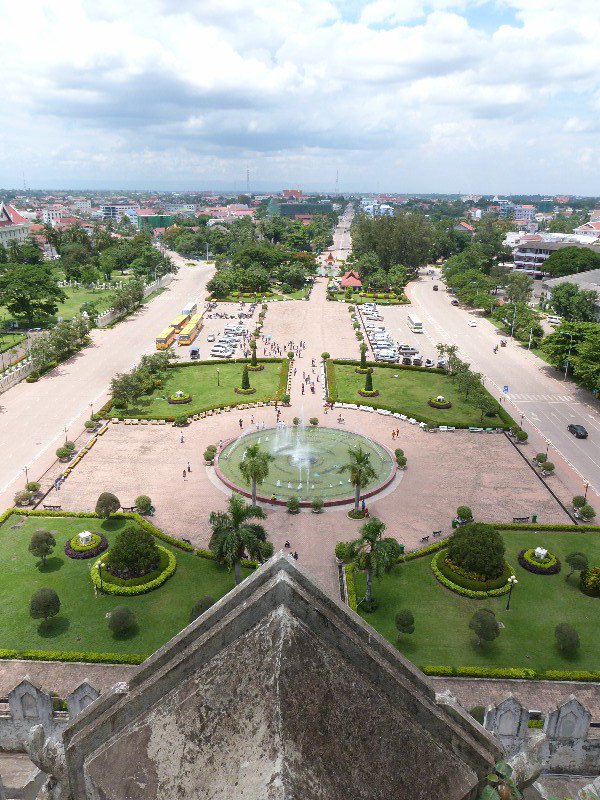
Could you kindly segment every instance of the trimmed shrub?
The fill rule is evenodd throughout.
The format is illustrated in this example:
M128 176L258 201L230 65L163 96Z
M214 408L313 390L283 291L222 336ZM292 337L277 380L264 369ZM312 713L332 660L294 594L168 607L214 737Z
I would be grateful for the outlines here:
M522 549L518 555L519 564L526 570L535 574L542 575L557 574L561 569L561 564L559 559L553 554L548 552L546 557L543 561L539 561L535 556L534 548L523 550Z
M96 588L107 594L122 596L133 596L150 592L162 586L176 571L176 559L174 554L165 548L158 546L161 556L161 562L157 570L141 578L125 581L111 576L107 580L107 574L103 571L101 583L99 566L102 562L102 557L94 564L90 572L92 580Z
M581 571L580 578L580 587L583 592L591 596L600 596L600 566L596 566L594 567L585 569Z
M314 427L318 426L319 421L318 418L314 417L311 417L309 420L310 425Z
M147 514L151 510L152 504L151 498L146 495L139 495L135 501L135 505L139 513L143 514Z
M125 606L116 606L108 615L108 626L112 633L117 637L124 636L131 632L135 629L136 625L135 615L129 607Z
M548 475L554 472L555 468L555 467L554 463L547 461L542 464L541 463L541 468L542 474L544 474Z
M587 555L579 551L575 551L570 553L566 556L565 561L571 568L571 571L567 577L568 578L576 571L588 570L589 562Z
M64 446L70 453L74 452L76 448L75 443L71 441L66 441Z
M114 545L109 551L104 563L110 574L125 580L141 577L156 569L160 560L160 552L152 535L138 527L128 526L118 534Z
M528 439L528 433L521 429L518 429L516 433L516 437L517 441L521 443L525 443Z
M415 631L414 617L413 613L409 610L404 609L397 613L395 617L395 625L399 634L411 634Z
M21 490L17 491L14 497L14 501L15 505L23 506L29 504L31 500L32 494L29 490Z
M324 501L320 498L315 498L312 502L311 504L313 512L318 513L320 513L323 509L324 505Z
M99 516L108 519L112 513L117 512L121 506L120 502L115 495L109 492L103 492L99 497L96 504L95 511Z
M26 490L33 493L37 492L40 488L40 483L36 481L31 481L27 483Z
M56 540L54 534L50 531L43 529L38 529L32 535L31 540L28 548L30 553L35 557L41 559L43 565L45 565L47 556L51 555L56 545Z
M573 508L578 509L579 509L586 505L587 502L585 497L580 495L578 496L574 496L572 500L572 504Z
M539 465L544 464L547 460L547 455L544 453L538 453L534 458L534 459L538 464Z
M56 616L60 610L60 600L56 592L50 588L40 588L32 596L30 602L30 616L34 619L42 619L46 621L51 617Z
M105 551L108 547L108 540L104 534L92 534L92 543L89 545L80 545L77 534L65 543L64 548L64 552L69 558L76 559L87 559L96 557Z
M345 561L347 559L349 550L350 542L338 542L335 546L335 557L341 561Z
M582 518L586 521L593 519L596 515L595 509L588 504L586 504L579 509L579 514L580 512Z
M452 564L465 570L483 577L483 581L500 577L505 569L505 548L503 540L499 533L478 523L472 523L463 527L450 538L448 549L448 559Z
M555 636L557 645L562 654L569 655L574 654L580 646L580 639L576 630L569 623L559 623L555 629Z
M56 456L61 460L67 460L73 452L64 446L60 446L56 451Z
M468 523L472 522L473 518L473 514L471 508L464 505L462 505L457 508L457 517L464 522Z
M480 647L485 642L491 642L500 635L500 625L492 610L483 608L474 613L469 623L469 629L473 631L477 637Z
M298 497L293 496L288 499L286 505L289 513L298 513L300 509L300 502Z
M184 427L188 425L188 419L187 415L179 415L174 418L173 425L176 427Z
M326 360L330 359L330 353L326 351L324 351L321 355L321 357L323 361L328 361Z
M473 588L466 588L470 586L477 587L481 587L481 583L468 581L468 579L460 577L461 582L465 584L465 586L456 583L456 574L452 573L452 579L448 578L442 569L448 571L443 561L444 553L439 551L434 556L431 562L431 568L437 580L448 589L462 596L475 599L500 596L506 594L509 590L510 586L507 582L497 588L491 588L484 590ZM415 553L410 553L400 559L404 561L412 560L415 557L420 557L426 554L422 550ZM423 549L430 552L436 549L440 549L445 546L445 542L436 542L435 544ZM506 580L513 571L508 563L505 568L506 571L502 577L506 576ZM499 583L502 579L498 579L495 583Z

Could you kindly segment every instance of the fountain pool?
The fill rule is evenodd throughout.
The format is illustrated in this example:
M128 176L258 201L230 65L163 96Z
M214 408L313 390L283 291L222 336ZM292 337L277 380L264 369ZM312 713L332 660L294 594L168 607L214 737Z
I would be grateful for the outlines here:
M245 483L239 468L248 446L256 443L275 458L270 465L269 476L258 488L258 497L263 500L269 500L274 496L281 502L294 495L304 502L309 502L318 497L330 504L351 501L354 497L354 488L350 482L348 473L340 473L338 468L348 462L350 449L360 447L371 455L371 463L378 477L362 490L362 495L370 495L387 485L395 474L395 465L392 454L384 447L364 436L341 430L323 427L307 428L302 425L294 427L281 425L276 428L265 429L249 433L228 444L219 456L215 470L224 483L249 495L250 487Z

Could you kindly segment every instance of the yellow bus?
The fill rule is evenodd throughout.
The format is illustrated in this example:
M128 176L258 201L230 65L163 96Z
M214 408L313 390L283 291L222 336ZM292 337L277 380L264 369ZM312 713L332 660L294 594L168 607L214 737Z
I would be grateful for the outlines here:
M173 343L175 341L176 333L172 326L170 326L162 331L156 339L156 350L165 350L169 348Z
M178 345L191 345L199 333L203 326L202 317L201 315L193 315L190 320L185 326L178 337Z
M180 315L171 323L171 327L175 330L176 333L180 333L184 327L188 322L190 318L190 314L186 315Z

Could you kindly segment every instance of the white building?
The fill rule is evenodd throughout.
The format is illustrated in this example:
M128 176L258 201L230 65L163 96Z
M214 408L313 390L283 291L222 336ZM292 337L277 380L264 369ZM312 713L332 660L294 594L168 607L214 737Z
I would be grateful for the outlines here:
M196 204L169 203L165 203L161 205L165 212L177 215L190 216L194 215L196 210Z
M70 201L70 207L74 210L84 214L89 214L91 211L91 200L88 198L78 198Z
M545 234L534 237L523 237L515 243L513 253L514 271L523 271L530 275L539 277L545 274L544 264L553 252L569 247L584 247L600 254L600 246L597 247L585 237L569 234Z
M101 206L101 213L103 218L106 219L118 220L126 215L133 217L137 220L137 213L139 210L139 205L115 204L108 205Z
M596 239L600 238L600 219L597 221L593 221L591 220L574 229L574 233L587 237L591 239Z
M526 224L533 222L535 214L535 206L531 205L514 205L514 218L516 222Z
M67 209L61 205L53 205L42 208L42 223L52 225L63 217L68 215Z
M12 242L22 243L27 239L31 223L17 211L13 206L0 202L0 245L7 246Z

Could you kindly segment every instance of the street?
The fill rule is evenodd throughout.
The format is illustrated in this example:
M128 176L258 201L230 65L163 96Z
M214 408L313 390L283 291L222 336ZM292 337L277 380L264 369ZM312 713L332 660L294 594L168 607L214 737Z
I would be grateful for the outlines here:
M25 466L30 480L35 480L55 461L55 451L67 438L73 440L83 429L83 422L107 400L110 382L116 373L129 371L144 353L155 352L154 339L189 300L203 301L206 283L213 273L212 265L189 266L176 254L168 252L180 269L167 290L112 329L96 329L91 332L92 344L59 366L35 383L29 384L23 381L0 396L0 439L3 445L3 457L0 467L0 508L4 509L12 505L15 491L25 486Z
M592 406L590 393L580 389L571 380L563 381L559 373L527 349L503 334L499 334L493 322L465 309L453 306L436 269L434 280L426 274L406 288L414 310L424 323L424 335L433 343L458 344L461 356L469 362L474 370L483 373L487 389L498 398L504 397L507 409L518 423L523 416L523 426L530 434L534 428L551 446L557 450L581 477L581 494L584 494L586 482L598 495L600 488L600 415ZM582 423L590 433L588 439L578 440L566 430L569 423ZM507 338L507 346L494 351L501 338ZM475 320L477 327L468 327L468 320ZM440 287L436 293L431 289L436 282ZM551 449L548 460L552 460Z

